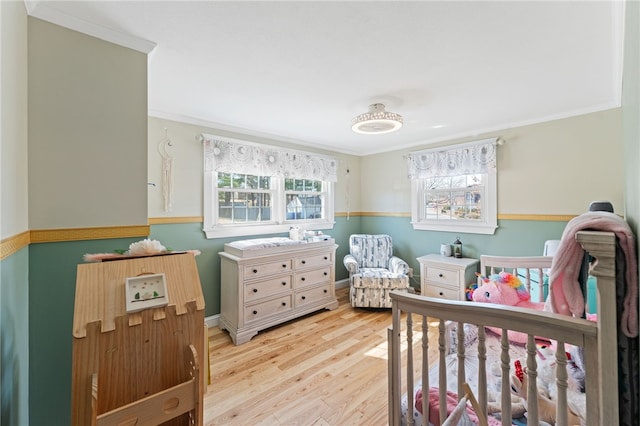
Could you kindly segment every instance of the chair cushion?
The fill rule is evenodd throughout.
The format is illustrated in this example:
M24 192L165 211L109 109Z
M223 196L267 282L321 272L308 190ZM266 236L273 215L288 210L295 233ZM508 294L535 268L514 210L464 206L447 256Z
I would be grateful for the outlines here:
M353 275L351 285L356 288L393 288L408 288L409 284L409 279L406 274L389 272L388 270L380 268L369 268L365 269L361 269L359 273Z
M392 291L400 291L409 292L409 289L399 289L387 288L383 289L365 288L350 287L350 302L353 307L378 308L392 308L392 301L389 293Z

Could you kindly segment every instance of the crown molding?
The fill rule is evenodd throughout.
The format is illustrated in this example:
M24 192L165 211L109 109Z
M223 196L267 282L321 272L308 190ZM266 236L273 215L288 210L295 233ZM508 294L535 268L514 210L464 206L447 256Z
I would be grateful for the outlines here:
M99 25L68 15L53 8L43 1L37 1L25 0L25 7L28 15L96 38L125 47L147 54L151 53L157 45L157 43Z

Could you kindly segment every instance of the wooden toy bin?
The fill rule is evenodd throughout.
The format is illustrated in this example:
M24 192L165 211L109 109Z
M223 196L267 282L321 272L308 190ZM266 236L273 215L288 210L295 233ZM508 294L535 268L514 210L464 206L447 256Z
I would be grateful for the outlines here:
M189 252L112 260L78 265L73 327L72 406L72 426L98 425L203 425L203 401L207 355L205 346L204 301L194 256ZM147 308L136 312L127 312L126 287L128 278L145 276L145 274L165 274L166 288L166 305Z

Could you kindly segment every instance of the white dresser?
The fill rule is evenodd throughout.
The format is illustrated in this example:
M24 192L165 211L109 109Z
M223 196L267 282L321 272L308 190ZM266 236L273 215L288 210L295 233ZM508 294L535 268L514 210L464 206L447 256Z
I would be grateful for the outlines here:
M465 300L465 291L467 286L477 280L476 272L478 272L479 264L479 259L447 257L437 254L431 254L417 258L420 265L421 287L421 294L431 297L437 297L452 300Z
M228 330L233 341L237 345L247 342L261 330L321 309L336 309L338 304L335 294L335 253L337 246L333 239L313 242L294 242L285 238L267 238L269 239L246 240L225 244L225 251L219 253L221 260L221 315L219 321L220 328Z

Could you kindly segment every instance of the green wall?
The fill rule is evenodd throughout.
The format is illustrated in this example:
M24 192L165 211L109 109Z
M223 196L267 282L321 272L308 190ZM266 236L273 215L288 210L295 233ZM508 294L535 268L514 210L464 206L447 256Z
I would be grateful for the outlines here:
M29 248L24 248L0 262L0 338L0 347L1 351L0 370L1 383L0 398L0 425L24 425L29 424L29 337L29 320L27 307L29 294L28 266L29 260Z
M28 363L30 368L29 383L30 424L36 426L45 426L69 425L71 416L72 334L77 265L83 262L83 254L111 252L117 249L127 249L130 244L140 239L107 239L100 240L30 244L29 250L29 310L28 326L30 351Z

